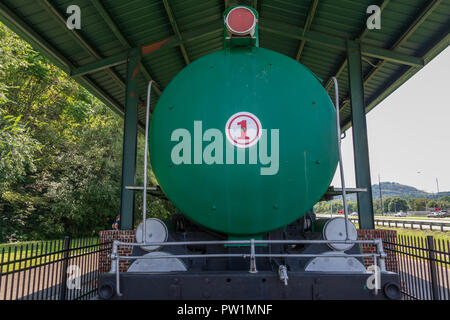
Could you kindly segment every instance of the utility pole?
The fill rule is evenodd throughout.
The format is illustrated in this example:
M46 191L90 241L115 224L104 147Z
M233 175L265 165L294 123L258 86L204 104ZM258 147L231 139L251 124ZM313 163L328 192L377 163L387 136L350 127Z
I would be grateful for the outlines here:
M428 199L428 198L425 198L425 210L427 213L428 209L427 205ZM421 174L422 172L421 171L417 171L417 174Z
M436 176L437 191L436 198L436 202L437 202L439 207L441 207L439 203L439 188L438 179Z
M381 214L384 215L383 210L384 212L383 207L382 192L381 190L380 175L379 173L378 176L379 188L380 200L381 210Z

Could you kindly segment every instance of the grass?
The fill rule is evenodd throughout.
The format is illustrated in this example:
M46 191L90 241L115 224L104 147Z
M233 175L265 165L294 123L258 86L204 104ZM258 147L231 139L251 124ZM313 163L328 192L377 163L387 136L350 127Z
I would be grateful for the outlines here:
M1 273L23 270L23 269L41 265L46 263L55 261L63 258L64 242L60 240L52 240L48 241L33 241L16 243L0 244L0 257ZM92 247L81 249L76 249L80 247L85 247L89 245L98 245L98 237L89 239L75 240L71 241L71 247L70 256L78 255L82 253L86 253L96 251L97 247ZM14 261L22 260L27 259L23 261L14 263Z
M378 230L395 230L397 233L397 237L402 236L425 238L430 235L434 237L434 239L439 240L446 241L450 241L450 232L443 232L435 230L431 231L431 230L409 229L402 228L386 227L380 226L376 226L374 227ZM355 225L358 229L359 227L358 223L354 222Z
M437 240L450 241L450 232L433 231L427 230L410 229L381 227L377 229L382 229L393 230L397 231L397 236L407 236L412 237L410 236L425 238L430 235L434 237Z
M404 256L408 256L414 260L423 261L427 261L428 255L427 250L423 250L427 247L427 236L431 235L435 239L436 247L435 249L447 253L445 254L437 254L436 258L446 262L447 263L446 267L449 268L450 256L449 252L450 248L449 241L450 243L450 232L446 232L415 229L408 229L376 226L376 230L395 230L397 233L397 244L403 244L415 247L424 248L422 249L414 249L398 245L397 250ZM437 263L440 267L443 264L437 261ZM439 242L441 245L441 249L439 249ZM360 227L355 223L356 228ZM415 242L411 239L415 238Z
M375 215L375 218L378 219L398 219L411 220L418 219L422 220L439 221L450 221L450 219L449 217L439 218L435 218L423 216L413 216L401 217L389 216L385 216Z

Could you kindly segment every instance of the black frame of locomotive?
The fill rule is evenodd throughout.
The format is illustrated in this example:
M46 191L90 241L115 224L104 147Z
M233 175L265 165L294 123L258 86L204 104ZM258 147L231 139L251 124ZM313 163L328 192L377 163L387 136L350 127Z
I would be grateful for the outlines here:
M363 299L373 300L378 299L397 299L401 297L398 278L398 274L386 271L385 264L386 255L381 239L369 240L346 240L342 241L320 240L249 240L209 241L179 241L173 242L151 243L152 246L171 247L204 245L209 246L219 245L226 246L246 245L240 253L202 254L174 254L170 256L162 255L154 255L150 257L134 256L118 256L118 250L120 246L142 247L145 243L131 243L114 240L111 257L112 261L112 268L110 272L101 276L99 283L99 298L104 299L223 299L229 300L258 299ZM374 244L378 252L368 254L348 253L344 257L367 258L373 258L374 264L378 266L380 281L379 286L372 289L367 288L368 280L372 273L292 271L287 271L285 280L280 273L266 270L258 271L257 259L270 258L307 259L320 257L321 253L300 254L278 253L256 253L259 245L326 245L330 243L341 244ZM120 273L119 268L120 259L157 259L159 258L198 259L236 258L249 259L249 270L223 271L193 271L160 273L142 272L137 273L133 272ZM342 253L335 252L327 257L342 257Z
M301 240L296 239L272 240L272 238L261 240L215 240L222 237L213 236L213 241L180 241L176 236L171 239L179 241L162 242L146 242L146 204L147 187L148 143L145 143L143 199L143 222L142 241L131 243L114 240L111 257L111 272L100 276L99 285L99 298L105 299L248 299L397 299L401 297L398 274L386 271L385 264L386 255L381 239L369 240L350 240L347 229L348 215L346 206L344 206L346 240L324 240L318 234L305 236L305 218L299 220ZM153 273L149 270L145 272L125 272L121 278L119 263L121 259L133 260L140 259L216 259L223 258L231 260L224 264L219 264L217 268L175 272ZM374 275L365 272L333 271L305 271L306 259L322 257L326 251L326 258L343 257L343 252L327 252L326 246L331 244L352 244L353 252L344 253L344 257L360 259L361 263L363 258L373 258L374 264L380 268L374 268ZM207 251L200 254L193 254L187 250L169 255L156 255L148 256L136 255L136 249L131 256L119 256L118 251L119 246L131 246L135 248L148 246L156 247L174 247L202 245L209 246L223 246L219 251L211 253ZM300 268L295 267L288 272L289 264L280 264L278 273L264 267L264 272L258 273L257 266L257 258L270 265L272 258L300 259ZM148 135L152 80L148 86L146 116L145 141L148 141ZM371 244L376 246L377 252L368 254L354 253L354 250L359 250L359 244ZM294 253L290 253L281 246L310 244L309 248ZM282 245L276 248L279 253L272 254L271 250L256 254L256 245L265 246ZM247 273L236 260L249 258L249 270ZM374 277L377 284L371 291L367 287L369 277ZM208 234L212 235L210 229L200 233L200 240L208 239ZM342 192L345 204L346 187L342 180ZM337 111L337 128L340 133L339 113ZM287 284L288 278L294 281L294 287ZM338 96L337 81L335 81L336 98ZM229 250L234 246L238 246L233 252ZM340 136L338 135L339 151L340 153ZM342 161L340 156L341 176L342 174ZM245 252L245 246L249 247L249 253ZM307 214L313 224L314 218ZM339 103L337 99L336 107L339 111ZM284 238L274 234L277 239ZM229 247L224 253L223 247ZM123 293L120 286L125 288ZM382 294L378 294L381 288Z
M151 90L154 80L149 81L147 96L144 157L143 211L142 240L131 243L114 240L111 256L112 268L110 272L101 276L99 282L99 298L104 299L295 299L397 299L401 297L397 274L386 271L385 264L386 255L381 239L367 240L350 239L348 231L348 215L346 203L346 191L342 165L338 88L337 79L333 77L335 87L337 134L345 217L345 228L346 240L330 240L316 232L305 234L308 229L305 216L298 220L300 228L296 232L302 239L293 239L285 235L275 233L267 239L225 240L220 236L212 236L210 229L200 233L200 237L179 238L176 231L169 239L176 241L160 242L147 242L146 217L146 209L149 125ZM218 259L229 260L210 267L196 269L187 268L182 271L165 270L157 272L147 269L140 272L125 272L121 278L120 259L134 260L149 259L200 259L204 261ZM374 263L373 275L364 270L339 268L328 270L323 265L317 269L305 267L309 259L324 258L344 258L358 259L361 264L364 258L372 258ZM159 249L163 247L184 247L184 250L173 252L169 254L144 255L135 248L145 249L147 245ZM359 244L374 244L377 252L364 254L359 252ZM119 246L133 246L132 256L119 256L118 251ZM190 251L187 246L217 246L212 251L207 249L202 252ZM273 270L273 258L282 258L284 263L277 263L279 267L278 273ZM331 248L339 244L351 244L349 251ZM245 270L241 260L249 258L249 271ZM262 272L258 272L257 259L265 264ZM295 251L288 250L288 246L297 246L301 249ZM294 281L294 285L288 285L288 278ZM308 213L312 225L315 219ZM376 286L368 285L373 279ZM274 244L276 252L281 253L271 253ZM349 61L352 56L349 49ZM298 259L293 264L291 259Z

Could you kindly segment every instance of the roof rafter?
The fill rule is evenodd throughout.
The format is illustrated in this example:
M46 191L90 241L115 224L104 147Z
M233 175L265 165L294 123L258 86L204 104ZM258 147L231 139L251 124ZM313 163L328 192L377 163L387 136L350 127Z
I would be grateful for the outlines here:
M399 87L406 81L421 69L420 67L410 67L398 78L391 83L390 86L369 102L366 108L366 112L368 112L374 108L374 107L388 96L395 90ZM439 53L450 45L450 34L447 34L447 36L433 45L432 44L431 48L424 57L424 60L428 63L432 59ZM348 121L342 129L344 131L351 127L351 121Z
M431 0L413 22L394 44L391 46L391 50L395 50L402 46L412 35L415 31L426 19L436 8L443 0ZM364 85L386 64L386 61L380 61L377 67L373 68L369 75L365 76Z
M443 0L433 0L428 2L428 3L425 7L420 13L414 20L412 24L408 26L408 27L391 47L391 50L395 50L402 46L412 35L414 32L426 19L437 7ZM365 76L363 84L366 85L373 77L386 63L386 61L380 61L377 65L373 67L369 73ZM343 103L342 108L346 107L350 102L349 98L345 98ZM416 67L421 68L420 66L409 66L412 67ZM406 73L411 70L407 70Z
M347 66L348 62L347 57L345 57L343 61L340 65L340 66L334 75L337 79L340 76ZM366 27L366 24L364 24L364 27L357 38L358 39L362 41L365 37L371 30ZM390 2L390 0L384 0L380 5L380 10L381 14L382 12L387 6ZM328 89L332 82L332 77L334 76L330 76L330 77L325 83L325 88Z
M304 31L308 31L310 28L315 15L316 10L319 2L319 0L312 0L311 3L307 17L305 21L304 27ZM306 42L305 40L301 40L301 42L296 56L296 60L299 61Z
M326 46L345 51L347 48L346 39L328 35L324 33L312 31L311 30L307 31L302 28L265 18L261 18L259 29L268 32L291 38L319 43ZM400 64L403 64L413 66L423 66L424 62L422 58L408 55L392 50L385 49L362 43L361 42L362 52L363 55L374 57Z
M79 43L82 48L88 52L98 60L102 60L103 58L82 36L75 28L71 30L67 28L66 21L65 19L53 5L47 0L38 0L38 2L50 15L54 17L56 21L58 21L61 26L70 33L75 40ZM105 71L108 75L118 83L122 89L125 89L125 84L119 76L111 69L107 68Z
M304 31L304 29L295 26L283 24L272 20L262 19L263 23L259 26L263 30L289 37L302 40L316 42L345 51L346 49L346 39L334 37L317 32L309 31ZM140 49L143 55L155 53L161 50L178 46L183 43L200 39L203 37L219 32L223 30L223 23L220 19L214 25L208 24L194 30L182 33L182 41L176 36L172 36L157 42L141 46ZM363 54L394 62L414 66L423 66L424 62L422 58L406 55L392 50L388 50L368 45L362 44ZM85 74L98 71L111 65L126 63L125 52L117 55L79 67L72 71L75 74Z
M99 14L101 15L105 22L119 41L120 41L123 46L129 49L133 47L131 43L124 36L111 16L102 3L98 0L92 0L91 2ZM148 70L142 62L143 61L139 61L139 67L143 73L147 81L153 80L153 78L150 74ZM157 83L155 81L156 86L152 86L157 94L160 95L162 93Z
M79 75L86 74L98 71L113 65L118 65L126 62L127 53L125 50L124 52L114 56L108 57L102 60L87 64L72 70L72 75ZM215 24L209 23L199 28L182 34L183 38L183 43L200 39L223 30L222 22L219 21ZM128 50L140 50L142 55L150 54L169 48L173 48L180 45L181 41L177 36L172 36L166 39L142 46L139 48L132 48Z
M188 63L189 65L190 61L187 52L183 43L183 39L180 31L177 24L172 10L168 2L168 0L162 0L163 3L171 25L174 32L181 42L179 46L182 54L187 65Z

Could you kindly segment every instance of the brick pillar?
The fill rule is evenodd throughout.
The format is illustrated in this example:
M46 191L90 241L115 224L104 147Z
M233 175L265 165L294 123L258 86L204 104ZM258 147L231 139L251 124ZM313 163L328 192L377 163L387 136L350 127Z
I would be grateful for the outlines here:
M394 230L373 229L367 230L358 230L358 240L371 240L381 238L383 241L383 248L388 257L385 259L386 269L387 271L398 272L398 264L396 255L395 250L396 252L396 231ZM362 254L371 253L376 253L376 246L372 244L360 244ZM364 261L366 268L371 265L373 265L373 258L364 258Z
M111 268L111 261L110 256L112 249L112 241L117 240L125 242L135 242L135 230L107 230L105 231L100 231L99 234L100 242L100 246L101 250L99 256L99 273L109 272ZM119 256L130 256L132 252L132 246L120 246L118 252ZM129 266L129 260L122 259L119 263L119 268L120 272L126 272Z

